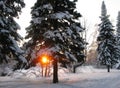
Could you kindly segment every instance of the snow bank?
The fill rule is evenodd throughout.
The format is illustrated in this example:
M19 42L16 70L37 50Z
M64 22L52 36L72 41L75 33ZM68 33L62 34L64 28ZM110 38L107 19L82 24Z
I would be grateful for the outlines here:
M11 69L15 66L16 62L17 61L10 61L12 62L0 64L0 75L3 76L7 75L8 77L12 72L13 74L13 69Z
M26 69L17 70L11 74L11 77L16 78L34 78L41 77L41 70L39 66L35 66L37 67L31 67L30 69L24 70Z
M37 78L41 78L42 76L42 72L41 74L42 68L41 70L40 66L35 66L37 67L31 67L30 69L24 70L26 69L17 70L10 75L12 78L19 78L17 79L22 78L28 78L32 79ZM58 73L59 77L67 76L67 75L69 72L70 71L64 68L59 67ZM51 73L49 74L52 74L48 77L51 77L53 73L53 69L51 68L50 67Z
M70 72L68 69L60 67L58 71L58 76L61 77L68 77L68 75Z
M96 71L96 69L92 66L80 66L82 67L77 68L77 73L92 73Z
M107 68L102 69L104 68L96 68L93 66L81 66L79 67L78 67L76 72L79 73L106 73L107 72ZM120 71L115 68L114 68L109 70L112 72L118 72Z
M107 73L107 69L99 69L95 68L92 66L81 66L76 69L76 74L75 73L71 73L68 69L60 67L59 66L58 73L59 78L69 78L69 76L75 76L73 75L80 74L80 75L84 74L99 73ZM41 71L43 70L39 67L41 66L37 66L35 67L31 67L30 69L24 70L26 69L17 70L10 75L12 78L21 79L37 79L35 78L39 79L43 78L42 75ZM51 78L53 74L53 70L51 66L50 71L50 76L48 77L45 78ZM115 72L118 70L114 69L111 69L111 72Z
M4 75L2 76L6 75L9 75L13 72L11 68L7 67L4 67L0 68L0 75ZM1 67L1 66L0 65L0 67Z

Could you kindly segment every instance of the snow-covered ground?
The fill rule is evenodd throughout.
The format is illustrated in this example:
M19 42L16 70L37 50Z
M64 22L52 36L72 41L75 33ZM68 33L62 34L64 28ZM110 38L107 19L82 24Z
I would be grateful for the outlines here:
M20 70L10 74L10 76L2 77L0 77L0 88L120 88L120 71L118 70L112 69L110 73L109 72L108 74L106 69L96 69L91 66L83 66L77 69L77 73L71 73L67 70L62 68L63 69L59 69L59 83L57 84L53 84L52 81L52 76L50 77L41 77L40 72L40 68L36 67L35 68L31 68L28 70Z

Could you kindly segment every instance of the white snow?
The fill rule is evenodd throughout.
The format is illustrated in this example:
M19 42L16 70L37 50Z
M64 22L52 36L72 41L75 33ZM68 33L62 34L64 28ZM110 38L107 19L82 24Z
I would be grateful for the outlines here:
M52 10L53 8L51 4L47 4L42 6L44 7L42 8Z
M65 52L66 57L71 59L77 62L77 60L74 55L66 51Z
M120 88L120 71L115 69L112 69L110 73L109 72L108 74L106 69L97 69L91 66L84 66L80 67L77 69L77 73L70 73L67 69L59 68L59 73L58 71L59 77L59 83L57 84L53 84L52 81L52 76L50 77L41 77L40 72L41 69L37 66L38 67L33 67L27 70L20 70L16 71L8 77L9 76L4 77L0 77L0 88Z
M66 30L69 35L70 36L71 36L73 32L72 31L69 27L67 30Z
M60 48L59 45L57 45L53 47L50 47L50 48L44 48L44 49L39 50L39 52L37 53L37 56L48 55L48 56L52 56L52 54L53 52L59 52L60 51ZM51 52L52 52L52 53Z
M38 10L41 9L39 10L45 9L52 10L53 8L51 4L46 4L34 10Z
M47 31L44 35L44 37L49 38L53 38L55 35L53 31Z
M60 33L58 32L57 31L56 35L59 39L63 41L63 39Z
M51 13L51 18L56 19L60 19L61 20L67 18L67 19L71 18L71 16L67 11L65 12L60 12L52 14Z
M9 37L10 41L12 41L13 45L14 46L10 46L11 50L12 48L13 50L18 52L19 53L23 53L24 51L19 48L17 43L10 35Z
M12 9L8 8L6 9L8 13L12 13L14 11Z
M42 17L38 17L40 18L33 18L33 20L32 20L34 24L41 24L42 20L44 20L44 18Z
M35 10L30 13L37 16L39 16L39 12L36 10Z
M115 66L115 68L120 68L120 60L118 60L118 62Z
M75 24L72 24L72 27L77 30L75 31L78 33L82 31L83 31L83 29Z
M9 31L4 29L2 30L0 30L1 33L9 33Z
M17 79L15 78L19 79L17 78L24 78L22 79L27 78L29 78L27 79L32 78L30 79L39 77L40 79L41 75L41 71L40 67L36 66L37 67L33 67L27 70L23 69L21 70L17 70L11 74L11 77Z
M46 4L32 11L33 16L34 15L39 16L39 11L37 10L49 9L47 10L52 10L54 8L50 5L52 4Z

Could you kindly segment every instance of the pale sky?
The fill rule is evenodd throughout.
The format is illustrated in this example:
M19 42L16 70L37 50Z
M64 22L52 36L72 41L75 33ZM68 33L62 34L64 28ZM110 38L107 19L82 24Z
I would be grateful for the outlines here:
M19 19L17 19L17 21L21 28L20 32L19 30L20 35L24 37L26 34L25 28L29 26L31 20L31 16L30 11L31 13L31 8L34 4L36 1L37 0L24 0L25 4L26 4L25 8L22 9L22 12L20 16L19 15Z
M89 34L88 37L92 37L90 36L95 29L95 27L94 29L95 24L99 24L100 23L100 19L99 17L101 14L101 5L103 0L78 0L77 6L78 12L80 12L82 15L84 20L85 18L86 22L86 26L87 26L89 30ZM30 13L31 9L30 9L34 4L36 0L24 0L26 4L26 6L22 11L22 15L21 13L20 17L17 21L20 26L21 26L21 30L19 31L22 36L24 37L26 33L25 30L25 28L29 26L29 23L31 19L31 15ZM107 11L107 12L110 16L110 18L109 18L113 23L114 27L115 26L116 18L117 20L118 11L120 11L120 0L104 0L106 5Z
M78 11L83 15L83 19L87 20L86 21L86 25L88 29L88 33L87 36L88 42L90 42L94 34L92 33L99 27L94 25L98 25L100 23L100 19L99 17L101 14L101 8L102 2L103 0L78 0L77 7ZM111 16L109 18L113 24L113 26L116 26L116 21L118 13L119 10L120 12L120 0L104 0L105 2L107 10L107 14Z

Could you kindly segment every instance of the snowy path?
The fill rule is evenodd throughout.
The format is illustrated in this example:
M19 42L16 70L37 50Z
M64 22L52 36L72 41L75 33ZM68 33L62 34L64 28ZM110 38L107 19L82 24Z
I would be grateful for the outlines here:
M111 73L107 73L106 70L103 70L99 72L85 73L68 74L64 75L63 73L63 77L59 77L60 82L57 84L52 84L52 78L40 79L29 79L25 78L19 79L15 79L7 77L0 77L0 88L120 88L120 71L111 71Z

